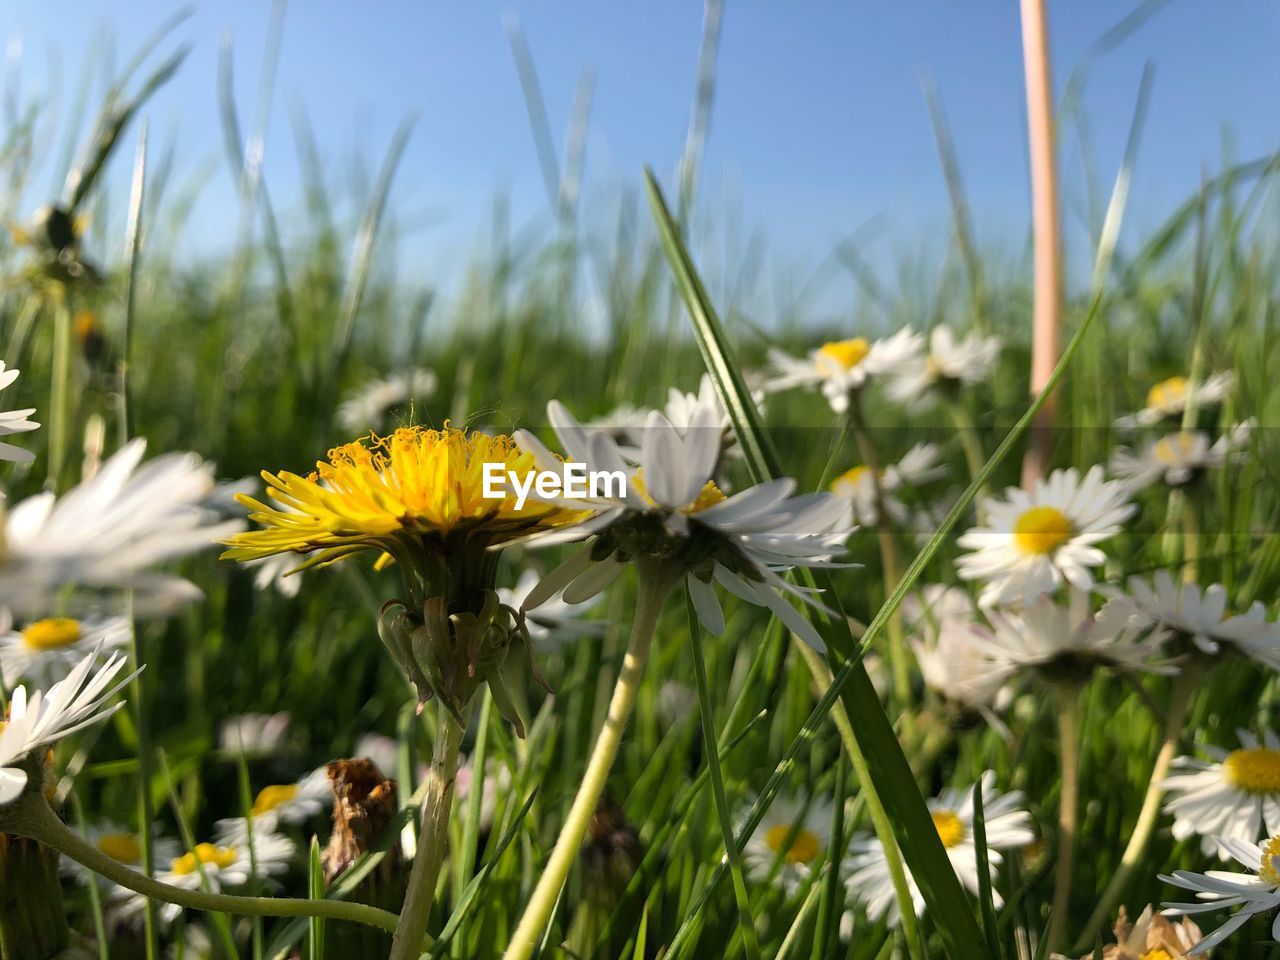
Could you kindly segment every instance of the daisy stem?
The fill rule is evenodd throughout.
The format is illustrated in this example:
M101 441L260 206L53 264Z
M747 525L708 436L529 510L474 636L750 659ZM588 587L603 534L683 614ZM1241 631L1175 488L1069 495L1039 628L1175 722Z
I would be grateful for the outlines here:
M422 952L436 887L448 843L448 826L458 767L460 747L464 731L462 726L445 706L441 704L428 786L423 800L418 842L405 900L393 938L389 960L415 960Z
M1206 668L1204 663L1197 658L1173 679L1163 727L1163 739L1155 761L1140 811L1118 866L1087 922L1073 952L1082 953L1092 946L1097 933L1109 919L1138 867L1154 831L1164 793L1163 783L1167 776L1179 744L1182 726L1192 699Z
M69 305L63 300L54 307L52 372L51 381L49 449L46 489L58 491L67 453L69 426L70 380L72 353L72 319Z
M529 960L549 925L560 895L602 794L633 708L661 610L678 577L658 561L637 558L638 592L631 633L603 726L595 743L580 785L551 854L504 954L504 960Z
M1053 897L1046 940L1049 951L1055 951L1064 937L1069 911L1078 817L1079 777L1079 705L1081 686L1071 681L1053 684L1058 713L1061 783L1058 826L1058 843Z
M879 545L886 598L891 596L900 579L901 567L893 532L889 525L881 482L882 466L864 418L859 395L855 393L850 399L848 411L850 427L864 465L869 468L876 501L877 519L876 529ZM887 624L889 640L888 649L895 699L904 711L910 702L910 679L900 614L895 611Z
M985 464L986 460L981 444L978 440L972 419L958 396L947 396L944 405L957 431L971 479L976 478ZM981 501L985 494L985 488L979 490L975 502Z
M894 828L877 790L864 754L854 733L843 704L837 702L832 710L832 717L851 763L876 834L883 848L886 864L900 909L902 930L907 944L909 955L915 960L923 960L927 957L921 937L912 896L900 850L894 832ZM826 660L808 645L797 639L795 644L808 666L817 687L823 691L830 687L834 679Z
M396 927L396 916L387 911L355 902L238 896L212 893L173 886L136 872L103 853L64 825L38 791L28 791L24 796L3 809L3 827L5 832L37 840L118 885L152 899L196 910L248 916L299 917L317 917L363 924L391 932Z

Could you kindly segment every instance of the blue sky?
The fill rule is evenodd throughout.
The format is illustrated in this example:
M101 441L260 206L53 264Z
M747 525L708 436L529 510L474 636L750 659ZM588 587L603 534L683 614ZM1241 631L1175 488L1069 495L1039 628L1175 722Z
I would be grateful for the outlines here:
M587 152L586 220L605 213L620 187L636 184L643 163L669 173L679 156L688 123L701 25L700 3L648 0L644 3L554 2L309 2L289 5L267 149L266 181L284 211L299 202L298 171L289 110L307 108L331 178L339 183L358 163L374 168L404 113L414 110L419 119L393 195L407 235L403 265L440 280L484 234L497 192L510 195L515 225L549 221L543 187L502 17L516 11L533 52L559 146L582 69L596 69L596 92ZM946 105L983 244L1010 252L1022 249L1028 216L1024 111L1017 4L1011 0L941 0L781 3L728 0L703 194L711 210L735 209L745 227L767 236L775 260L812 265L859 225L874 219L880 257L925 247L946 232L946 194L919 83L931 76ZM1086 99L1094 164L1108 181L1119 160L1144 62L1155 63L1155 87L1133 191L1130 236L1150 228L1222 161L1226 135L1237 159L1277 149L1280 6L1262 0L1174 0L1093 69ZM194 46L189 61L147 110L158 141L175 140L182 175L213 170L188 223L193 243L225 244L235 231L235 194L222 157L215 93L219 36L234 40L241 115L250 116L270 11L267 2L202 2L176 35ZM120 61L178 4L149 0L117 4L10 0L6 7L11 52L21 38L23 91L69 102L82 68L114 47ZM1134 5L1116 0L1050 0L1055 80L1059 90L1088 47ZM1068 208L1080 206L1082 158L1077 137L1069 131L1062 142Z

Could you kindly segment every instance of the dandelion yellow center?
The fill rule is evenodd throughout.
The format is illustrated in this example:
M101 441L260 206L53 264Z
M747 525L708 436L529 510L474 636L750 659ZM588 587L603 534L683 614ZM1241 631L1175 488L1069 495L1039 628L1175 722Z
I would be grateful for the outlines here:
M778 825L767 829L765 836L765 842L774 853L782 853L786 862L790 864L811 863L820 855L822 848L821 840L813 831L803 828L794 831L795 836L791 838L792 828L788 825ZM789 836L791 839L790 844L786 847Z
M27 626L22 632L23 640L28 648L39 651L53 650L73 645L81 640L82 634L80 621L68 618L50 618L36 621Z
M136 837L130 834L123 833L103 834L98 840L96 845L100 852L119 862L127 864L134 864L139 862L141 858L141 850L140 845Z
M1139 960L1173 960L1172 956L1162 948L1156 948L1142 954Z
M1187 388L1187 379L1182 376L1175 376L1158 383L1149 390L1147 398L1147 408L1156 409L1179 404L1185 399Z
M1182 464L1191 455L1193 440L1193 435L1189 433L1179 433L1169 436L1163 437L1155 443L1152 449L1154 458L1159 462L1167 466Z
M1239 749L1230 753L1223 763L1223 771L1228 781L1243 792L1255 794L1269 794L1280 793L1280 751L1264 748Z
M854 369L870 352L870 343L864 338L859 337L851 339L826 343L819 348L818 353L821 358L832 361L846 370Z
M704 485L696 498L690 503L680 508L680 512L690 515L703 511L725 500L726 496L714 482L709 480ZM651 506L657 506L656 501L649 495L643 479L643 470L638 469L633 476L632 482L634 487L641 497Z
M297 784L267 786L259 792L252 808L252 815L259 816L269 812L295 799L299 791Z
M1271 838L1262 844L1262 854L1259 872L1259 876L1264 882L1274 885L1280 886L1280 872L1277 868L1277 860L1280 856L1280 835Z
M1067 516L1055 508L1047 506L1038 506L1029 509L1019 516L1013 526L1013 538L1016 546L1023 554L1036 555L1049 554L1071 538L1074 533L1073 525Z
M178 875L189 875L197 872L200 865L215 867L220 870L230 867L237 859L236 849L229 847L222 847L207 842L196 845L195 850L173 860L171 864L171 871Z
M932 820L939 837L944 847L950 849L961 843L965 836L965 827L955 812L948 810L940 810L932 813Z

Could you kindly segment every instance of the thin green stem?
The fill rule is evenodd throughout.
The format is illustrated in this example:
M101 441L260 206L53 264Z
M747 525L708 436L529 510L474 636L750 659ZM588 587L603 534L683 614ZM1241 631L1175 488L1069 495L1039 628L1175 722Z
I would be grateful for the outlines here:
M1061 683L1053 686L1058 715L1061 782L1054 889L1047 938L1049 951L1056 951L1064 938L1070 903L1075 847L1078 823L1079 773L1079 709L1080 687L1073 683Z
M136 872L104 854L64 825L37 791L30 791L4 810L3 828L5 832L34 839L119 885L149 898L191 909L248 916L301 917L315 916L367 925L391 932L396 928L396 917L387 911L355 902L235 896L181 888L166 884Z
M1205 664L1194 659L1173 681L1164 723L1162 742L1155 761L1139 814L1117 868L1095 907L1076 943L1073 953L1082 953L1092 946L1098 932L1109 919L1140 864L1157 822L1164 791L1163 783L1167 776L1181 738L1182 726L1194 694L1205 671Z
M394 934L389 960L415 960L422 952L436 887L448 843L448 826L457 773L459 751L464 730L462 726L444 705L440 704L435 746L427 791L423 799L418 845L403 907Z
M550 924L557 902L602 794L635 702L661 609L674 584L672 573L658 564L637 561L638 594L631 633L604 724L594 746L580 785L550 857L521 917L504 956L504 960L528 960Z
M69 305L63 299L54 307L53 358L51 385L48 474L46 480L46 489L57 491L64 471L68 450L70 423L70 381L72 357L72 318Z
M739 853L735 841L732 820L725 792L722 772L719 760L711 694L707 674L700 624L691 598L686 591L686 601L695 676L700 705L701 723L713 795L731 876L738 913L739 925L747 956L753 960L758 960L762 957L754 925Z
M902 931L906 940L909 953L914 960L926 960L927 956L921 935L905 867L890 818L879 795L864 753L854 733L843 704L837 702L832 709L832 716L848 754L875 832L883 847L886 864L902 917ZM823 657L802 641L796 640L795 646L806 663L819 690L824 692L830 688L834 679L827 663Z

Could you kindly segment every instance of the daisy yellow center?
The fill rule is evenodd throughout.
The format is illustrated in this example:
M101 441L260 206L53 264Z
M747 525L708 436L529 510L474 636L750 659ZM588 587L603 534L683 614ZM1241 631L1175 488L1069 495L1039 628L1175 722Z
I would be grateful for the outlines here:
M1185 398L1187 390L1187 379L1182 376L1174 376L1158 383L1149 389L1147 400L1147 407L1154 409L1175 405L1182 402Z
M792 838L792 827L788 825L778 825L768 829L765 834L765 842L774 853L781 853L788 864L812 863L822 852L822 842L815 833L805 828L796 829ZM790 845L786 844L790 836Z
M965 836L965 826L955 812L948 810L941 810L931 813L932 820L939 837L944 847L948 849L955 847L962 842Z
M22 632L23 641L29 649L40 651L47 651L74 645L82 638L81 624L78 620L67 618L51 618L36 621L27 626Z
M840 493L843 488L858 485L871 476L871 467L860 465L852 468L842 474L833 481L830 488L832 492Z
M222 847L206 842L197 845L193 851L174 859L171 864L172 873L182 876L196 873L200 865L216 867L220 870L230 867L237 860L237 853L234 847Z
M1254 794L1271 794L1280 793L1280 751L1265 748L1238 749L1229 754L1222 764L1224 774L1229 782L1243 792Z
M1013 540L1020 552L1030 555L1044 555L1052 552L1072 537L1075 531L1069 518L1058 509L1047 506L1037 506L1024 511L1016 520L1013 526Z
M263 473L274 506L241 494L237 499L251 508L250 518L264 527L229 538L225 559L250 560L287 552L305 553L318 550L323 563L364 548L384 549L387 542L406 537L418 544L421 537L473 536L491 546L581 520L584 515L529 498L520 508L510 474L522 482L535 468L533 455L522 450L510 436L461 431L446 424L443 429L404 427L387 436L373 436L335 447L308 478L287 472ZM486 496L486 464L497 464L502 496Z
M680 512L689 515L695 514L716 505L725 500L726 496L714 482L709 480L704 485L696 498L690 503L680 508ZM657 506L656 501L649 495L643 479L643 470L636 470L632 479L633 485L642 498L651 506Z
M935 380L941 378L944 374L944 369L941 361L937 359L934 355L930 354L925 359L925 368L926 374L930 379Z
M298 796L299 788L297 784L267 786L259 792L252 808L252 815L259 816L269 812L284 804L289 803Z
M1172 956L1162 948L1156 948L1142 954L1139 960L1173 960Z
M818 353L820 357L834 362L846 370L854 369L870 352L870 343L864 338L859 337L851 339L825 343L819 348Z
M99 851L116 861L127 864L134 864L139 862L141 858L141 848L137 838L131 834L123 833L103 834L98 838L96 846Z
M1280 835L1269 839L1262 844L1262 854L1259 871L1259 878L1269 884L1280 886L1280 872L1277 868L1276 861L1280 856Z
M1152 451L1154 458L1159 462L1165 465L1174 465L1181 464L1191 454L1193 439L1193 435L1189 433L1179 433L1169 436L1163 437L1154 444Z

